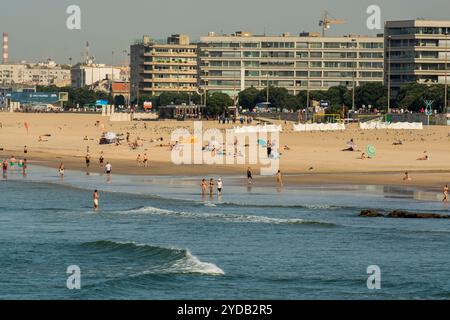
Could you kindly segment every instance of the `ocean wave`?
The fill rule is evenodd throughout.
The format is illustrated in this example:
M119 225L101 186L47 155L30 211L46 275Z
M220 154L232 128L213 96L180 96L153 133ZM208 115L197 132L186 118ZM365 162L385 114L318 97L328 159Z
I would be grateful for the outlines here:
M212 275L216 276L225 274L223 270L213 263L204 262L195 256L187 249L156 246L145 244L140 244L132 242L121 242L105 240L101 240L82 244L83 248L96 251L96 254L121 254L126 256L131 255L137 260L141 260L145 263L144 270L133 273L129 277L135 277L143 275L178 274L193 274Z
M223 202L218 205L239 207L258 208L289 208L298 209L321 210L328 210L351 209L357 209L360 207L342 206L337 205L315 204L300 204L288 205L256 204L248 204L229 202Z
M123 213L130 214L147 214L165 216L170 216L194 219L207 219L220 220L228 222L245 223L257 223L281 225L295 225L304 224L328 226L337 226L334 223L315 221L293 218L274 218L265 216L253 215L240 215L234 214L212 213L201 213L177 211L168 210L150 206L147 206L129 210Z

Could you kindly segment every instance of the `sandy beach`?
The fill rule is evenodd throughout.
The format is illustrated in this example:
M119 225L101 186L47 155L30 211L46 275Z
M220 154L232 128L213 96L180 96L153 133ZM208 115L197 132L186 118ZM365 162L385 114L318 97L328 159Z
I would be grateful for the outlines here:
M90 171L102 171L97 160L103 151L104 159L112 164L114 173L136 175L177 175L192 176L245 175L246 165L174 165L171 160L171 152L168 144L173 130L181 127L193 131L193 121L111 122L106 118L99 115L79 114L52 114L0 113L0 159L6 159L13 155L17 158L27 158L30 164L37 164L57 168L60 162L64 162L66 169L85 170L84 158L88 148L92 159ZM292 132L292 123L274 122L283 126L283 131L280 135L280 146L288 145L290 150L281 150L280 169L284 175L285 185L296 184L337 184L342 183L408 185L416 185L437 188L450 181L450 128L437 126L424 127L424 130L360 130L355 123L342 132ZM130 132L130 142L138 138L142 145L134 150L123 141L121 145L98 145L102 131L110 131L125 135ZM233 124L219 124L215 121L203 121L203 129L216 128L221 129L232 128ZM365 151L367 145L376 146L376 155L371 159L361 160L361 153ZM149 168L138 167L136 157L145 153L149 156ZM269 184L275 183L274 177L258 177L258 166L252 165L256 180ZM346 142L353 138L359 151L349 152L342 151L346 146ZM416 160L426 151L430 159L424 161ZM405 170L410 173L411 181L402 180ZM398 140L402 141L402 145L393 145ZM27 146L28 154L23 153L24 146ZM153 141L162 137L163 141ZM27 133L25 122L29 129Z

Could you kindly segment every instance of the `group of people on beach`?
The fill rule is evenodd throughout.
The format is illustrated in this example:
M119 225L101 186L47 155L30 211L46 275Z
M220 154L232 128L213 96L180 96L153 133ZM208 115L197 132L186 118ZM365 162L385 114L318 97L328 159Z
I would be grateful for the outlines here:
M102 150L100 153L99 160L98 158L100 168L103 168L104 166L105 173L109 175L110 174L112 173L112 167L111 163L107 161L105 166L104 164L105 160L104 155ZM86 169L89 170L91 162L91 156L89 152L85 155L85 157Z
M4 159L2 162L2 172L4 177L6 177L8 173L8 170L12 172L16 172L16 164L17 166L17 172L21 172L24 175L26 175L27 169L28 163L27 165L27 160L26 158L22 159L18 159L13 155L9 159Z

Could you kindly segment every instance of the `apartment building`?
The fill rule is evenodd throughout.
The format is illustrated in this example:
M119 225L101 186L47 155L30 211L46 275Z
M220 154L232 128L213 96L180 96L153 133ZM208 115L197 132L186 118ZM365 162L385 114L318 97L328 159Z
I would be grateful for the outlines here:
M450 51L450 21L412 20L405 20L403 21L389 21L385 23L385 82L390 85L394 94L402 84L413 82L428 84L443 84L450 79L449 69Z
M169 36L166 43L159 43L146 36L140 41L131 46L131 81L132 101L139 95L158 95L164 92L186 92L191 93L196 91L197 85L197 46L190 44L189 36L181 34Z
M248 32L237 32L232 35L219 35L211 32L206 36L201 36L198 50L199 86L204 87L210 92L223 92L232 95L239 91L252 86L258 89L266 87L268 82L270 86L285 87L292 95L307 89L316 90L325 90L331 87L340 85L352 87L354 82L356 86L369 82L383 82L383 40L381 36L377 37L361 36L323 37L319 34L303 33L298 36L293 36L286 34L279 36L253 35Z
M21 63L16 63L0 64L0 84L5 85L21 84L26 85L37 85L48 86L52 85L62 87L70 85L71 77L69 68L67 67L57 65L54 61L50 60L42 63L30 64L25 62Z

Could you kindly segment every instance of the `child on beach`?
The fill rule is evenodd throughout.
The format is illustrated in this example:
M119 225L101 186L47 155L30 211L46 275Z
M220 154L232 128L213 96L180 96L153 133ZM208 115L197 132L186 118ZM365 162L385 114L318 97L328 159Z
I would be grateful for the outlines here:
M448 202L448 194L449 188L447 184L446 184L443 189L443 194L444 196L442 201L444 202Z

